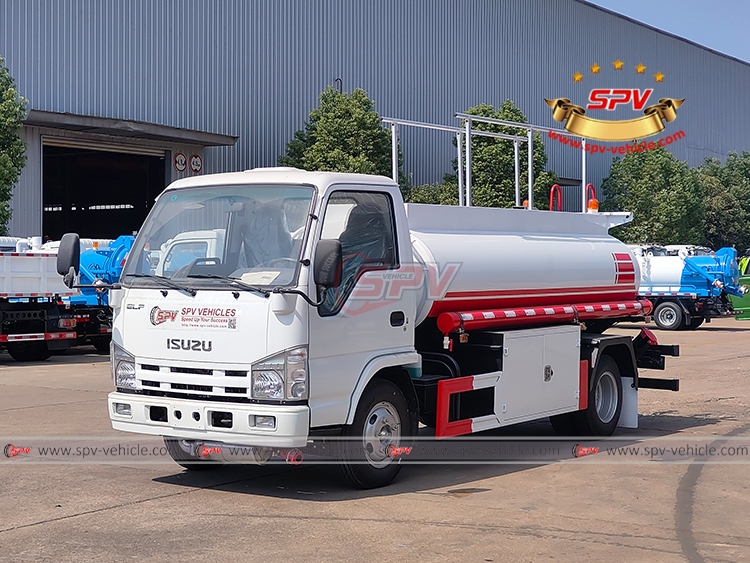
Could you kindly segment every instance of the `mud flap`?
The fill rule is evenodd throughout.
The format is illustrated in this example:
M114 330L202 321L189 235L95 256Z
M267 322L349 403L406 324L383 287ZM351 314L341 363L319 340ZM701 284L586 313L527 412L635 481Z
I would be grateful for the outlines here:
M621 377L623 395L622 400L623 402L620 417L618 423L618 427L625 428L634 429L638 428L638 390L634 385L634 378L630 377Z

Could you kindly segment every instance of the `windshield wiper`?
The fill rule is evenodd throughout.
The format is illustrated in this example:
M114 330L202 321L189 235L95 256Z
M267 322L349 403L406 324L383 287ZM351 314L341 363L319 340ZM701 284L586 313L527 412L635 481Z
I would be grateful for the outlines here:
M213 274L203 273L198 274L190 274L186 277L193 278L218 279L228 282L232 286L254 292L261 293L264 297L268 298L270 294L268 290L245 283L235 278Z
M197 293L194 289L180 285L173 281L169 278L162 276L152 274L134 273L129 273L124 275L137 278L143 278L152 279L157 281L165 285L177 290L186 292L194 297Z

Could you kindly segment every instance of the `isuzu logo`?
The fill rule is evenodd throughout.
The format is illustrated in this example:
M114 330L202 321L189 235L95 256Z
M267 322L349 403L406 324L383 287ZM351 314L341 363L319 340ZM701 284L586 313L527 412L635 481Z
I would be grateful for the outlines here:
M206 341L174 338L173 338L171 339L167 339L167 349L172 350L187 350L209 352L212 350L212 341Z
M161 310L158 306L152 309L150 313L150 320L151 324L155 326L159 325L168 321L175 321L178 313L178 311Z

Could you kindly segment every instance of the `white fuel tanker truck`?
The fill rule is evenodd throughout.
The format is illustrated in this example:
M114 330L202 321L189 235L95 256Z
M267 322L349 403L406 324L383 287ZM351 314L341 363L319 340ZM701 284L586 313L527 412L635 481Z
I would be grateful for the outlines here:
M645 328L636 338L595 332L606 323L648 315L652 304L638 298L638 266L628 248L608 234L608 228L628 220L628 214L590 214L404 204L397 184L386 177L273 168L180 179L160 195L137 237L119 283L111 288L110 303L114 310L111 362L114 387L107 404L114 429L163 436L174 460L189 469L201 469L205 461L221 462L227 445L247 446L249 461L262 463L277 455L298 463L309 447L334 455L341 472L354 486L369 488L389 483L400 469L399 456L417 433L419 422L435 427L436 438L467 434L546 417L565 435L607 436L618 426L636 427L638 388L677 389L677 380L639 378L639 367L663 369L665 355L678 355L676 346L660 346ZM159 268L151 253L184 232L192 258L177 269ZM76 283L76 235L69 234L60 248L58 270L70 285ZM212 233L211 240L199 241L196 233Z

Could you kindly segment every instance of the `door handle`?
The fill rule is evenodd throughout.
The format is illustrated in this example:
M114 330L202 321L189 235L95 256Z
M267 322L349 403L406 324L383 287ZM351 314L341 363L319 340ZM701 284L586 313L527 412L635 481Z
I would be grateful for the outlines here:
M390 314L390 322L391 326L395 327L399 327L404 325L405 320L405 316L404 312L400 311L395 311Z

